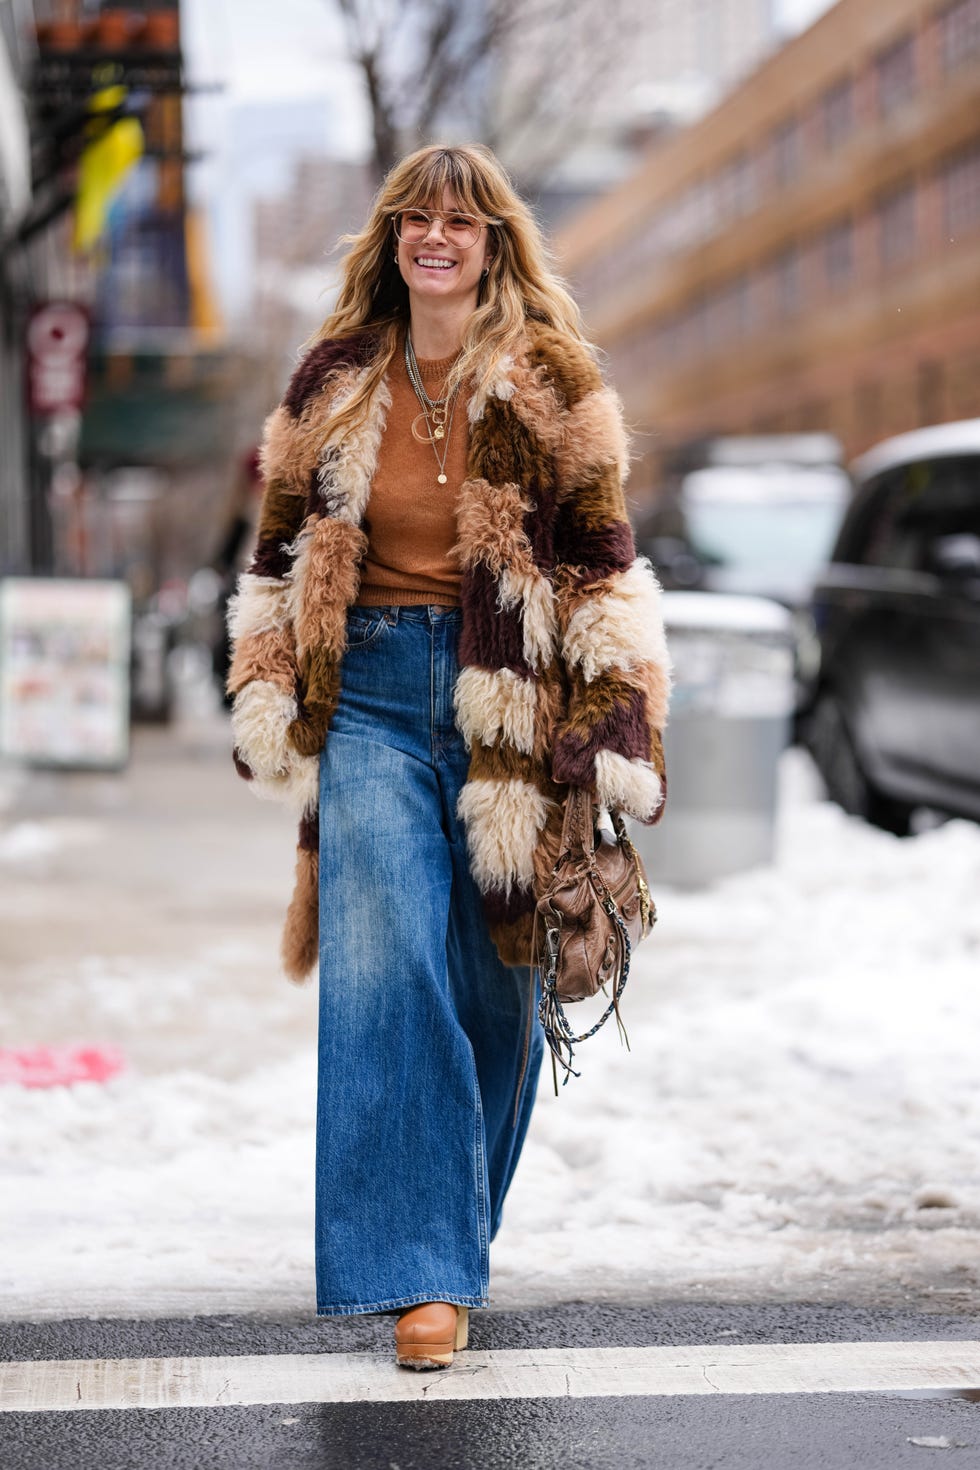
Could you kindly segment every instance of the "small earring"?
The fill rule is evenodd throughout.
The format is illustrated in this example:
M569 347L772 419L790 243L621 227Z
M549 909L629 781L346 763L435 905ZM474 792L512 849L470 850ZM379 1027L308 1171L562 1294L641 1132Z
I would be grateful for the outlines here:
M480 274L484 279L489 273L489 266L485 266Z

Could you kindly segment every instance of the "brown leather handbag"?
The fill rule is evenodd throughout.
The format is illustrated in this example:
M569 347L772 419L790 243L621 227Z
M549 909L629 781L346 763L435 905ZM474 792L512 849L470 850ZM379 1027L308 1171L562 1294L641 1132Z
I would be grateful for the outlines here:
M596 809L588 788L571 787L566 801L559 857L536 905L532 946L542 985L538 1012L552 1056L556 1087L558 1063L565 1069L564 1083L573 1072L573 1046L593 1036L613 1013L623 1039L629 1044L619 1013L619 1003L627 981L633 947L651 931L657 918L643 863L628 836L621 812L611 812L615 840L596 839ZM564 1005L594 996L600 989L610 996L609 1005L594 1026L577 1036L565 1015Z

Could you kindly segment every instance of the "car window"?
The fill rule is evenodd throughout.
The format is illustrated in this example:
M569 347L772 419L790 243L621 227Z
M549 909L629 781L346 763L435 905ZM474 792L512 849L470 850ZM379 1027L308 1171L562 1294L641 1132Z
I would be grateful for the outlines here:
M902 467L884 476L870 497L864 531L864 553L862 559L866 564L916 571L941 571L943 566L942 545L951 538L980 538L980 457L963 457L921 461Z

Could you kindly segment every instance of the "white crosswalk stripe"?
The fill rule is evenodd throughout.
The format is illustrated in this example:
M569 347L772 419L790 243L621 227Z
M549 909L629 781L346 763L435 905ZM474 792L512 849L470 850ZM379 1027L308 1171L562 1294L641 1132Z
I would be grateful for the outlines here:
M565 1349L552 1348L461 1352L449 1372L417 1374L396 1368L391 1355L361 1353L9 1362L0 1364L0 1409L9 1412L344 1402L386 1402L712 1394L778 1394L972 1388L980 1387L980 1341L885 1341L881 1342Z

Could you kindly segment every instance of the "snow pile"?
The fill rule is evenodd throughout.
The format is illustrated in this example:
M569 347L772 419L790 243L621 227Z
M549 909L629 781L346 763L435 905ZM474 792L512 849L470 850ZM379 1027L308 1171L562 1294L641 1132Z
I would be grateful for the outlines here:
M976 1287L980 1249L980 1104L975 1040L980 1031L980 827L955 822L903 842L850 820L799 785L800 757L790 752L777 864L694 894L659 892L660 925L638 954L623 1006L633 1052L621 1050L611 1025L578 1051L582 1072L554 1100L547 1066L529 1140L493 1254L493 1296L498 1306L585 1295L886 1298L914 1292L945 1305ZM314 999L279 982L243 998L244 953L227 943L174 967L86 958L52 982L48 993L86 1018L85 1040L112 1039L125 1049L130 1069L105 1083L46 1090L2 1089L0 1134L6 1248L0 1261L0 1314L15 1316L248 1311L313 1312Z

